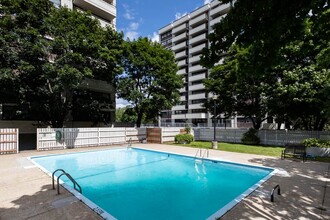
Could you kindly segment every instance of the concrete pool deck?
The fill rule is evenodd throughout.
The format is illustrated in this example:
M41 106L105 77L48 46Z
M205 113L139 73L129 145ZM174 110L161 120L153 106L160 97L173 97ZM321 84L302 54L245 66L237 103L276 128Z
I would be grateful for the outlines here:
M224 220L245 219L257 220L266 219L297 219L301 220L306 219L330 219L330 180L327 174L330 164L321 162L309 161L304 163L300 160L281 160L280 158L238 153L226 152L218 150L209 150L210 158L248 164L259 165L276 168L280 171L224 215L220 218ZM0 220L25 219L99 219L102 218L83 203L78 200L70 193L64 189L61 189L61 194L57 195L55 190L51 190L51 177L32 164L27 158L33 156L68 153L95 150L115 148L119 146L114 146L110 147L101 147L59 150L49 151L23 151L17 154L0 155ZM152 144L133 144L133 147L143 148L195 156L197 149L193 148L168 145ZM279 183L281 190L280 196L275 193L275 203L270 202L270 194L273 188ZM325 188L326 191L323 208L326 210L319 209L322 204Z

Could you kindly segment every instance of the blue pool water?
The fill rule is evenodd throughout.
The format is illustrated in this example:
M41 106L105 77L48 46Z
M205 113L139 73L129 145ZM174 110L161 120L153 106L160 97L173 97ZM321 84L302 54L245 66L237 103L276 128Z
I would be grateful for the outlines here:
M206 219L231 202L263 179L265 180L273 170L267 168L263 168L218 161L206 160L202 163L196 162L194 158L171 154L137 149L126 149L121 149L59 155L36 157L30 158L35 162L51 173L55 170L61 168L70 174L79 184L82 188L84 196L113 216L118 219L143 219L147 220L162 219ZM61 179L69 185L71 184L66 178Z

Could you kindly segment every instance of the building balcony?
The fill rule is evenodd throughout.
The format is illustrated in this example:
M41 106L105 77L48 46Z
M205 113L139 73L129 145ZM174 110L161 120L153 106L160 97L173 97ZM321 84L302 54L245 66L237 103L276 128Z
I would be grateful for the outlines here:
M205 23L203 24L198 26L190 30L189 33L190 36L196 35L203 32L207 31L207 24Z
M175 59L179 59L182 58L187 57L187 53L185 49L184 51L182 51L178 53L175 54Z
M179 75L183 75L187 73L186 68L182 69L181 69L177 71L178 76Z
M189 105L189 109L203 109L206 107L201 106L204 104L202 103L198 103L200 104L193 104Z
M87 11L91 11L93 14L106 20L111 21L116 18L116 8L112 3L111 5L111 1L95 0L74 0L73 3L75 5Z
M180 96L180 101L186 101L186 96Z
M189 100L203 99L207 98L206 97L205 93L198 93L200 94L195 94L189 95Z
M190 48L189 51L190 54L193 55L197 53L201 53L202 50L207 46L206 43L202 43L204 44L201 44L197 46Z
M183 60L181 60L177 62L177 64L179 68L185 66L187 66L187 60L185 59Z
M195 10L189 14L191 19L192 18L193 18L203 13L204 13L209 10L209 9L208 5L205 5Z
M172 117L172 119L186 119L186 114L175 114L177 115L173 114Z
M195 37L190 39L189 42L190 45L195 45L193 44L199 43L205 41L207 41L207 37L206 33L203 33L203 34L196 36Z
M194 72L203 71L201 70L206 70L206 68L205 68L200 65L197 65L189 67L189 72L193 73Z
M206 119L208 114L206 113L188 113L190 114L185 114L186 119Z
M194 18L189 21L189 25L191 26L195 26L199 24L203 23L207 21L207 16L204 12L203 14L198 16L199 17Z
M199 84L189 86L189 91L192 91L205 89L205 87L203 83Z
M179 34L179 35L172 38L172 42L175 43L179 41L181 41L187 39L188 35L187 37L187 32L183 32L185 33Z
M210 21L210 27L212 28L214 24L219 23L225 16L226 15L221 15L223 16L220 16Z
M230 3L226 3L228 4L222 4L213 9L210 10L210 16L213 17L217 16L218 15L226 14L230 9Z
M173 106L172 109L172 111L182 110L186 110L186 109L185 105L176 105L178 106Z
M186 41L182 42L182 43L172 46L172 51L176 52L177 51L182 50L187 47L187 45Z
M212 8L214 8L216 6L221 4L222 3L218 0L213 0L215 1L211 1L210 6Z
M205 78L205 73L202 73L197 75L191 76L190 76L188 80L189 80L189 82L200 80L206 79Z
M180 18L173 22L172 27L176 27L183 23L183 22L187 22L189 20L189 16L188 15L184 15L186 16Z
M189 63L191 64L198 63L200 60L200 56L202 55L199 54L197 55L196 55L192 57L189 58Z
M171 30L172 28L172 24L169 24L163 27L159 30L159 35L163 35L162 34L167 32Z
M172 34L173 34L185 31L186 29L187 31L187 27L186 23L184 23L172 29Z

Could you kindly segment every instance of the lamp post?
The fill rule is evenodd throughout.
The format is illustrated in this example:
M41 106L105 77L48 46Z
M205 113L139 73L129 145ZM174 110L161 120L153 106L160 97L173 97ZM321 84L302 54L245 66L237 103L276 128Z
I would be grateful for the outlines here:
M212 143L212 147L213 149L217 149L218 148L218 144L216 138L216 103L217 97L215 94L212 99L213 99L213 116L214 132L214 137Z

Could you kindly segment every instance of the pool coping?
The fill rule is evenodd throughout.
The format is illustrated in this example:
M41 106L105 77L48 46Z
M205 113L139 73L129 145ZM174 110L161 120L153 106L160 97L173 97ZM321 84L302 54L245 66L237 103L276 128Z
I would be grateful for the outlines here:
M202 158L204 160L212 162L216 161L217 162L233 164L243 166L259 168L272 170L268 175L261 179L259 181L232 200L220 209L207 218L207 220L211 220L220 218L238 204L245 198L255 191L257 189L264 183L267 181L278 172L278 169L265 166L247 164L218 159ZM104 219L111 220L118 220L116 218L86 197L70 186L59 179L60 186L61 185L72 194L79 200L85 204L92 210L97 214ZM197 159L198 158L187 154L176 153L163 151L160 150L148 149L141 147L117 147L110 149L105 149L101 150L102 151L109 151L126 149L130 148L135 149L160 153L168 154L177 156L186 157L193 159ZM65 154L61 154L42 155L27 157L27 159L49 176L52 177L52 173L50 172L33 160L33 158L47 157L65 155L72 154L76 154L100 151L100 150L89 150L91 151L75 152Z
M89 199L82 194L78 192L78 191L71 187L60 179L59 180L59 184L62 186L72 194L80 201L84 203L89 208L97 214L104 219L109 220L117 220L116 218L109 213L104 210ZM52 177L52 173L50 172L42 166L33 160L32 158L36 158L52 156L64 155L68 155L66 154L53 154L51 155L42 155L27 157L28 160L45 173L51 177ZM70 154L82 153L90 152L92 151L86 151L84 152L76 152ZM55 175L54 175L54 177L59 177ZM110 149L106 149L104 150L108 150ZM112 149L110 150L114 150L116 149Z

